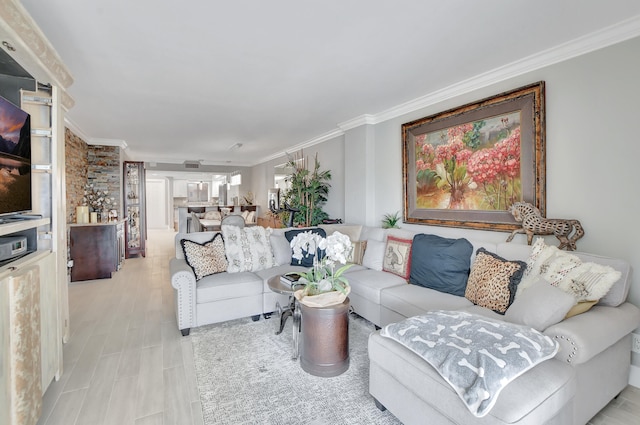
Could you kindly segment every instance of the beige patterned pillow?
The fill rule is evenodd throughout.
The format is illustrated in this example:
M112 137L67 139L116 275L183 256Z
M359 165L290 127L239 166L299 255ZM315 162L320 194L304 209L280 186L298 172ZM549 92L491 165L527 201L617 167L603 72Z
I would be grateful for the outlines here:
M352 250L350 254L347 259L348 262L355 264L362 265L362 263L367 244L367 241L352 241Z
M503 315L514 300L517 286L521 279L524 271L526 267L526 263L521 261L508 261L482 248L478 248L475 259L471 269L465 292L465 297L475 304L492 310Z
M224 241L221 234L217 233L211 241L201 244L183 238L180 242L184 253L185 259L196 275L196 280L199 280L206 276L218 273L225 272L227 268L227 262L225 254Z
M407 280L409 279L410 271L411 257L412 239L403 239L388 235L383 263L383 270L389 272L393 273Z
M605 296L616 281L620 279L621 273L609 266L588 262L583 262L575 255L561 250L554 246L546 245L543 239L539 237L532 248L532 252L528 261L529 269L518 290L518 295L536 280L542 278L554 286L574 296L578 302L591 301L596 301Z

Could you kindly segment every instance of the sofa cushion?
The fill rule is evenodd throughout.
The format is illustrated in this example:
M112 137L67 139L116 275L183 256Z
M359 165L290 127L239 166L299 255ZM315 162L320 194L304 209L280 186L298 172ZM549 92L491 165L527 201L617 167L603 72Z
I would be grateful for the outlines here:
M545 335L527 326L510 323L464 312L434 311L387 325L380 331L380 335L396 341L415 353L432 365L447 382L452 386L471 414L479 418L486 416L495 404L500 394L508 384L527 371L554 357L559 348L558 343L551 337ZM512 346L520 347L514 350L504 348Z
M263 293L263 280L259 278L256 274L249 272L229 273L225 272L208 276L200 280L196 285L196 304L203 304L216 301L238 298L242 298ZM210 307L215 309L215 306Z
M325 231L326 235L330 235L337 231L345 235L347 235L352 242L360 240L360 236L362 231L362 225L335 224L320 224L318 227L323 229Z
M294 238L299 234L309 232L313 234L316 234L324 238L326 237L326 233L324 229L318 228L306 228L302 229L295 229L289 230L285 232L285 237L290 244ZM291 257L290 262L291 265L296 265L306 267L312 267L316 253L317 252L307 252L303 250L303 257L299 260L295 258ZM325 255L321 253L320 255Z
M509 261L493 253L489 252L483 248L478 248L475 260L471 269L465 292L465 297L475 304L488 308L503 315L512 302L513 302L518 284L526 267L526 263L519 261Z
M505 313L505 319L511 322L530 326L539 331L544 331L546 328L563 320L572 307L577 304L575 298L569 294L553 286L540 277L536 282L517 296L514 301Z
M386 244L384 242L372 239L369 239L367 243L366 249L363 256L362 265L370 269L378 271L382 271Z
M187 264L192 268L197 280L199 280L206 276L217 273L225 272L227 268L227 262L225 252L224 242L221 234L217 233L211 240L203 244L185 239L180 241Z
M368 349L372 372L371 383L371 393L375 398L380 393L389 397L396 393L395 400L400 400L395 406L403 405L407 411L411 409L423 414L430 410L421 406L421 402L441 415L432 422L417 416L415 423L445 423L468 424L475 423L498 424L513 424L517 423L538 424L546 423L553 419L562 408L573 399L576 389L575 369L560 360L552 359L544 362L515 379L499 397L494 407L481 422L469 413L451 386L445 382L435 369L416 354L394 341L383 337L376 331L369 336ZM399 389L405 392L397 393L397 382L401 383ZM413 402L417 398L419 403Z
M382 290L380 297L381 306L397 313L404 317L409 317L426 313L426 312L436 310L460 310L468 308L474 305L470 301L463 297L415 285L409 285L405 284L391 287Z
M271 250L270 237L270 230L260 226L247 227L241 228L237 226L226 225L222 225L222 233L224 237L225 245L225 250L228 262L228 273L235 273L247 271L256 271L273 267L274 263L273 254Z
M368 269L361 269L363 270L345 273L344 276L350 284L352 293L360 296L376 304L381 304L380 294L383 289L399 285L407 286L404 279L394 274Z
M383 270L397 275L407 280L409 277L411 261L411 255L412 239L404 239L389 235L387 239L385 253L383 261Z
M409 279L409 283L464 297L466 285L470 270L470 259L473 252L473 246L469 241L463 238L457 239L450 239L428 234L417 234L413 240L411 258L412 265Z

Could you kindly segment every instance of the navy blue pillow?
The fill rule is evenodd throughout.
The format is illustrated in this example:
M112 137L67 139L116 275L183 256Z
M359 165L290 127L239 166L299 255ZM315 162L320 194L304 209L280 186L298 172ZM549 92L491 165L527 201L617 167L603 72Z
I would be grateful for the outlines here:
M290 230L285 232L285 237L290 243L297 234L311 231L311 232L319 235L324 238L326 237L326 232L321 228L308 228L304 229L300 229ZM300 261L292 257L291 261L291 265L301 266L306 267L313 267L313 263L314 259L316 253L311 253L303 257ZM324 251L320 251L320 258L324 258Z
M459 296L464 296L467 282L470 271L470 259L473 252L473 246L469 241L463 238L459 239L450 239L428 234L419 234L414 236L412 247L409 283L429 288Z

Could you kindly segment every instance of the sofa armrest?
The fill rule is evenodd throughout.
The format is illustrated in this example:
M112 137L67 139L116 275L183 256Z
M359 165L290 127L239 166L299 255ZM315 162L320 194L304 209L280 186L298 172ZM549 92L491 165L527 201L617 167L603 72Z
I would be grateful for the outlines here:
M189 329L196 326L196 278L194 272L184 259L171 258L170 263L171 286L176 290L175 299L175 306L178 328L181 330Z
M556 357L561 360L573 365L584 363L614 344L634 330L640 323L640 309L629 303L625 303L617 307L596 306L587 312L572 317L550 327L545 330L544 334L553 338L560 343L560 349Z

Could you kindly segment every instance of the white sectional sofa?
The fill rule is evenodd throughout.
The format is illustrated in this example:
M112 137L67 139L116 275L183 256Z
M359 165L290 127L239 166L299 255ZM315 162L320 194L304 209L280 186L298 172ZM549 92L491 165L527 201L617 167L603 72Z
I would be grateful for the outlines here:
M405 424L584 424L621 391L627 385L630 366L630 333L640 325L640 310L626 301L631 281L631 271L627 263L621 260L577 253L582 260L608 265L621 272L621 278L598 304L586 312L560 321L542 332L559 342L560 349L554 359L546 361L520 376L507 386L488 415L478 418L469 413L451 387L422 359L401 345L375 332L369 338L370 376L370 392L380 408L387 408ZM252 316L257 320L261 314L268 314L276 310L276 301L285 306L288 297L272 293L266 282L270 277L300 268L289 265L290 249L284 235L285 229L275 229L271 237L271 245L277 265L254 273L221 273L206 277L196 282L193 272L185 260L179 241L184 238L202 243L212 238L212 231L176 235L176 257L170 261L171 283L175 290L178 328L186 335L191 327L242 317ZM354 265L347 273L351 288L350 300L353 311L379 327L434 310L465 311L501 320L506 317L486 308L475 305L464 297L410 284L403 277L378 269L378 261L370 268L373 253L385 243L389 235L409 239L415 234L402 230L387 231L377 228L353 225L322 225L328 234L338 229L355 241L371 241L365 252L365 265ZM509 260L527 260L532 247L515 243L496 243L469 239L473 247L473 257L480 246Z

